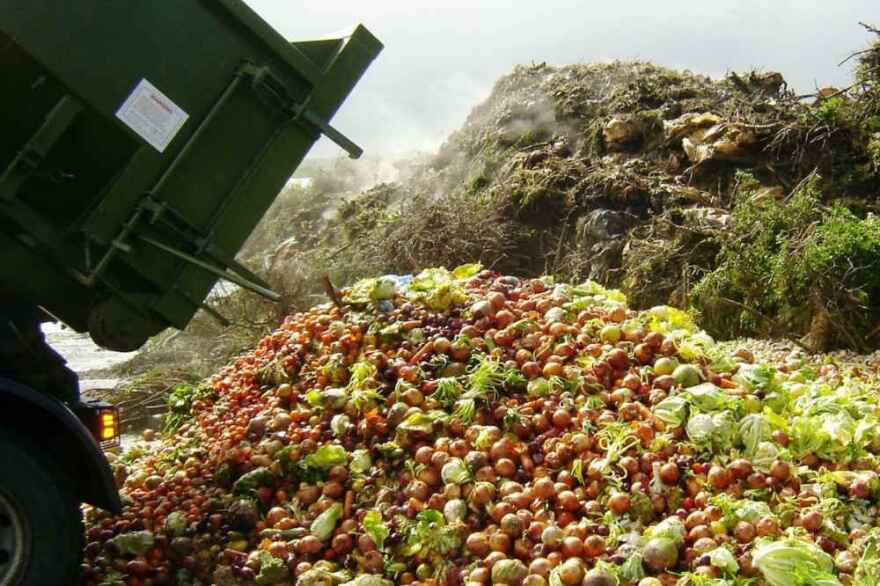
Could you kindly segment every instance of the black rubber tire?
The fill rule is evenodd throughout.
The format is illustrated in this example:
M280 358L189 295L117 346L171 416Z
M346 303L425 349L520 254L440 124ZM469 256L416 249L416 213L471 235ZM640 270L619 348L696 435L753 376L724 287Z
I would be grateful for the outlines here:
M56 473L51 458L32 443L24 439L0 433L0 492L20 513L25 526L25 559L11 584L15 586L57 586L78 584L84 545L84 533L80 505L67 489L65 480Z

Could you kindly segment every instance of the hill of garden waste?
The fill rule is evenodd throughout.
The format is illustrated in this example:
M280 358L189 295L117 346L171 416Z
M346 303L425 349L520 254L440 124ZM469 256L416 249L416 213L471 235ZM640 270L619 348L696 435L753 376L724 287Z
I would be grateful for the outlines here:
M569 281L591 280L623 289L637 308L666 303L695 310L703 327L720 338L742 335L792 337L812 351L844 346L862 351L876 344L880 302L880 226L876 217L880 166L880 51L877 44L857 54L856 78L849 88L824 88L807 97L794 93L777 71L731 73L722 80L645 63L622 62L553 66L542 64L518 67L497 82L489 98L474 108L462 128L452 134L436 154L410 163L398 179L350 197L327 219L327 202L339 202L332 190L311 189L296 199L306 206L283 203L269 215L289 239L280 248L249 250L251 258L258 257L295 307L305 294L321 294L323 273L341 287L366 274L415 273L425 267L478 261L499 271L525 276L551 274Z

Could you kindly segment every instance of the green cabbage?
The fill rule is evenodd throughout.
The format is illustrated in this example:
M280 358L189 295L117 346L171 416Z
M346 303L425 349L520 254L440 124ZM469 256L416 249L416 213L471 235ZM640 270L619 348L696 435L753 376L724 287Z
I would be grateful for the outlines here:
M738 429L738 437L745 448L748 455L754 455L758 448L759 444L763 441L770 439L771 429L768 421L762 414L751 414L746 416L739 422Z
M682 396L673 396L665 399L656 405L653 410L653 415L671 427L679 427L683 425L687 419L688 409L688 404L686 399Z
M737 502L733 510L734 514L738 520L747 522L755 525L761 518L771 515L771 510L767 502L744 499Z
M686 429L689 440L699 447L717 452L729 450L737 431L736 422L732 413L728 411L723 411L713 415L702 413L691 417L687 424Z
M769 586L842 586L834 574L834 563L832 558L815 544L795 538L776 541L760 540L752 552L752 562Z
M725 574L734 575L739 571L739 567L733 555L729 549L723 547L719 547L708 553L711 565L718 568Z
M173 511L165 518L164 529L166 533L172 536L179 537L183 535L188 525L185 515L179 511Z
M752 461L753 467L763 472L767 473L775 460L779 459L779 450L774 442L766 441L761 441L758 445L752 457Z
M467 503L461 499L451 499L444 505L444 515L448 523L453 524L464 522L468 512Z
M704 412L715 411L732 408L736 403L737 400L727 395L719 388L711 383L703 383L688 388L686 393L690 398L692 404L696 406L699 410Z
M776 372L774 368L765 364L742 364L736 374L732 377L732 381L751 391L757 390L761 390L767 393L775 391L779 389Z
M648 528L645 533L645 536L650 539L667 539L673 542L677 547L681 547L684 542L686 534L686 529L683 521L677 516L672 516L667 518L655 525Z

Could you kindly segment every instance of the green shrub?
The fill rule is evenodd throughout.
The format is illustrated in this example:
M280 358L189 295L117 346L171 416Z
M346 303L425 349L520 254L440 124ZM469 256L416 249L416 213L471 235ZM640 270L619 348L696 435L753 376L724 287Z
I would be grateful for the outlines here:
M844 104L844 99L839 96L821 101L817 106L814 111L817 117L824 122L830 125L838 124L840 122L842 107Z
M880 174L880 132L875 132L871 138L868 145L868 152L870 159L871 170L876 174Z
M759 201L751 183L742 182L750 188L741 193L733 213L733 230L723 243L716 269L705 276L692 291L690 301L702 316L702 322L713 334L725 337L744 335L810 335L813 345L864 347L866 334L871 330L880 308L880 219L871 214L861 219L839 202L828 208L822 205L819 176L814 175L786 201Z
M208 384L190 385L185 384L177 387L172 391L167 400L168 411L165 417L165 425L163 431L166 434L173 434L187 421L192 417L192 410L193 404L197 401L215 396L215 391Z

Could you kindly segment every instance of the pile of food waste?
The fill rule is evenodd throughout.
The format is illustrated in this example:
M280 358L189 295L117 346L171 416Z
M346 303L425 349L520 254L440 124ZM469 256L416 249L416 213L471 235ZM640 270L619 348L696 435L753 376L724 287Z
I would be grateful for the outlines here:
M523 280L468 265L453 270L429 269L415 276L367 279L340 293L339 302L287 317L281 327L185 398L190 412L153 452L125 454L116 465L126 507L120 516L87 510L84 585L374 585L404 584L542 586L737 586L880 585L880 531L878 527L880 416L877 370L790 359L777 364L757 363L750 351L724 352L684 312L665 306L637 312L628 308L624 295L591 282L573 286L546 278Z

